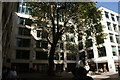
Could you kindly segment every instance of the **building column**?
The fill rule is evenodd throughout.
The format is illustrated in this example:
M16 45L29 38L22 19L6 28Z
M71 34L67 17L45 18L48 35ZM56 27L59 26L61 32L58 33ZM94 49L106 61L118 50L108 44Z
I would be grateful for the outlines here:
M1 23L0 28L0 80L2 79L2 2L0 2L0 25Z

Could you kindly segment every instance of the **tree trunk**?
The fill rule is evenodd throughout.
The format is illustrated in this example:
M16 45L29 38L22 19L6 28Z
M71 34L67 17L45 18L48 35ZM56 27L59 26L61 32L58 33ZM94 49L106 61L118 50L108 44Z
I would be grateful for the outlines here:
M54 56L56 44L52 44L51 47L48 60L48 75L50 76L54 76L55 75L54 66Z

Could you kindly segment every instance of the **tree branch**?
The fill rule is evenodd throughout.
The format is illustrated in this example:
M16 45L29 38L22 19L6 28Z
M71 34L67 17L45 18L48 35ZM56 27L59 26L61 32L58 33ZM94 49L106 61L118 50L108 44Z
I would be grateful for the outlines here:
M51 46L52 44L49 38L47 36L47 41L48 41Z

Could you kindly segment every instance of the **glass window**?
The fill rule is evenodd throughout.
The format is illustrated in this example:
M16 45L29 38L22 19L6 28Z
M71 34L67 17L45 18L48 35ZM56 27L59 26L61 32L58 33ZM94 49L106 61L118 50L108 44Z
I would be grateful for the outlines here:
M39 30L37 30L37 37L41 37L42 36L42 32Z
M41 48L48 49L48 42L46 41L36 41L36 48Z
M30 47L30 39L18 38L17 39L17 46L20 47Z
M113 34L109 34L110 38L110 41L113 42L114 42Z
M119 16L116 16L117 21L119 21Z
M57 43L56 48L56 49L60 50L59 49L63 50L63 43Z
M97 35L96 38L97 44L101 44L104 43L104 39L102 39L100 35Z
M40 41L36 41L36 48L42 48L42 42Z
M64 60L64 53L55 53L54 55L54 59L57 60Z
M19 18L19 24L24 25L25 23L25 18Z
M99 48L98 49L98 56L101 57L106 56L106 52L105 47L101 47Z
M88 59L94 58L93 50L89 50L87 51Z
M29 59L30 55L30 51L28 50L16 50L16 59Z
M19 35L30 36L30 29L19 27L18 35L19 33Z
M120 55L120 46L118 46L118 47L119 57Z
M42 41L42 48L47 49L48 49L48 42L46 41Z
M115 21L114 15L112 13L111 16L112 21Z
M85 64L85 52L81 52L80 54L79 52L79 59L83 61L82 62Z
M114 31L117 31L117 25L115 24L113 24Z
M109 22L107 22L108 30L111 30L112 31L111 23Z
M47 32L43 31L42 32L42 38L47 38L48 36Z
M119 35L116 35L116 39L117 43L120 43Z
M83 48L83 43L81 41L79 44L79 50L82 50Z
M49 53L45 52L36 51L36 59L39 60L47 60L48 58L48 54Z
M86 42L86 44L85 44L87 48L90 47L92 47L93 43L92 44L92 39L88 39Z
M105 11L105 17L108 18L109 18L108 12Z
M112 50L113 56L117 56L116 51L116 46L112 46Z
M76 60L76 54L74 53L67 53L67 60Z

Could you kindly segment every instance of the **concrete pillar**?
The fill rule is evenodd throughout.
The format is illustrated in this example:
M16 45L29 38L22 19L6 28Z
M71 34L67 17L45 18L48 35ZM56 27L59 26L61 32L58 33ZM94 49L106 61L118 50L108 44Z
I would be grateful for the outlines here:
M1 80L2 76L2 2L0 2L0 80Z

